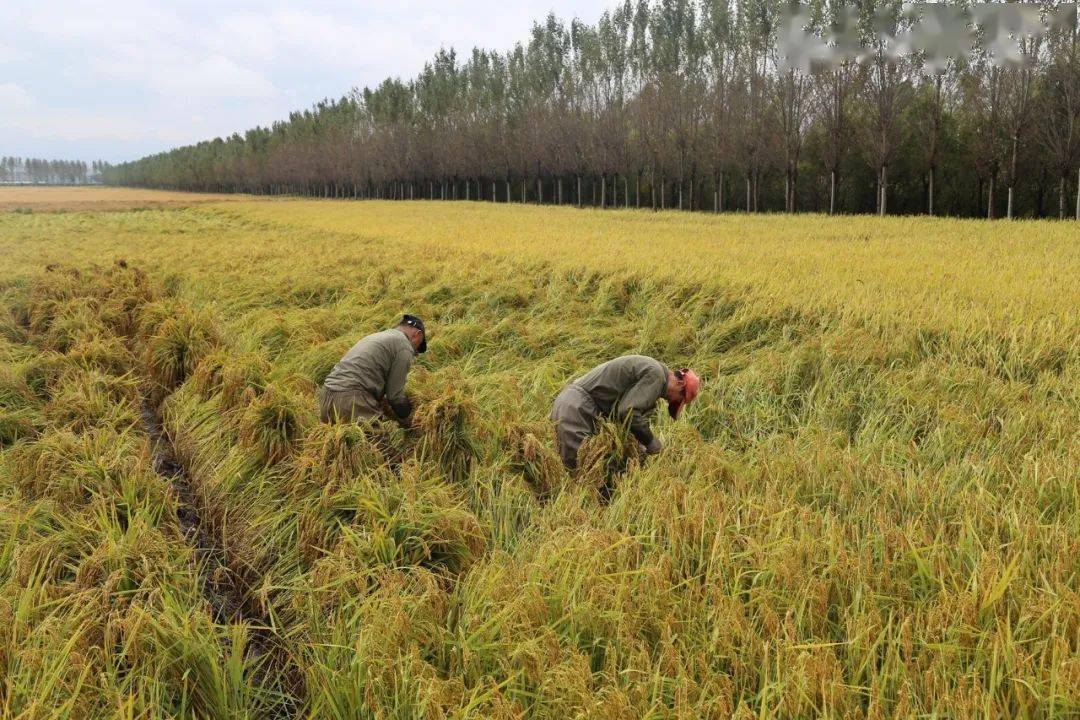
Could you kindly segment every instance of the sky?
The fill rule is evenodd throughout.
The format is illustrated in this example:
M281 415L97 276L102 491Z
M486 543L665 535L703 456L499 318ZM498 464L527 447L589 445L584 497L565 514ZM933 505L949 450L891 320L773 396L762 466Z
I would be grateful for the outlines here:
M527 38L532 24L552 11L561 17L595 22L616 0L428 0L268 2L163 2L159 0L116 0L112 2L51 2L47 0L0 0L0 156L122 161L270 123L327 97L340 97L354 87L374 86L388 76L412 78L441 46L466 54L474 47L504 50Z

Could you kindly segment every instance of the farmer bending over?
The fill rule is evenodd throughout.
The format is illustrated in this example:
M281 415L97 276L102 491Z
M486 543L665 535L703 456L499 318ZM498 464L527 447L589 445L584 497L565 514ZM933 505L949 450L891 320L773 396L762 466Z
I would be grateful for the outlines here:
M693 401L700 389L700 378L688 368L672 371L655 359L640 355L628 355L605 362L566 386L555 399L550 415L556 426L556 443L564 465L570 469L576 468L578 450L585 438L597 433L596 419L602 416L620 422L628 422L630 431L650 456L662 450L661 441L653 434L650 423L658 399L667 399L670 417L677 418L683 407Z
M412 404L405 392L406 378L414 356L427 350L425 327L420 318L406 314L394 328L366 336L357 342L335 366L324 382L319 399L319 415L322 422L347 421L383 417L382 401L385 399L399 423L408 425L412 411Z

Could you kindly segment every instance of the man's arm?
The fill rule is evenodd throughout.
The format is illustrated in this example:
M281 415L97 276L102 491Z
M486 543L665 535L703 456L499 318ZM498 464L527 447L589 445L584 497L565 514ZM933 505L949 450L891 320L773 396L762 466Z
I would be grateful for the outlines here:
M405 384L412 360L411 348L409 351L399 351L394 357L387 380L385 397L398 420L404 422L410 417L413 408L411 401L405 392Z
M660 440L654 436L650 426L651 417L655 411L657 401L660 397L666 384L667 377L658 377L650 373L640 378L620 399L615 410L615 416L621 422L626 422L629 417L630 432L646 449L651 454L659 452L661 448Z

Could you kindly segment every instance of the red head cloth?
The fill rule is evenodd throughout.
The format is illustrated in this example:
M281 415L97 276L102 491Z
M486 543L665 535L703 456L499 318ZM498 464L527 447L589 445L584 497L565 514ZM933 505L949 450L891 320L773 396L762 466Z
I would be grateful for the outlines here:
M684 406L690 404L697 396L700 390L700 378L695 372L689 369L682 369L675 374L678 378L680 375L684 385L683 401L677 403L669 402L669 413L671 417L677 419Z

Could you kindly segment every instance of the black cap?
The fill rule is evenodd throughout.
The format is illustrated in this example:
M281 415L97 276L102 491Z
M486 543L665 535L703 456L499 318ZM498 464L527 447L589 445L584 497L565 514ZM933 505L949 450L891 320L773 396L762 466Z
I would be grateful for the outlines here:
M419 317L409 314L405 314L399 324L407 325L420 331L422 335L422 340L417 351L419 353L423 353L427 351L426 332L423 321Z

